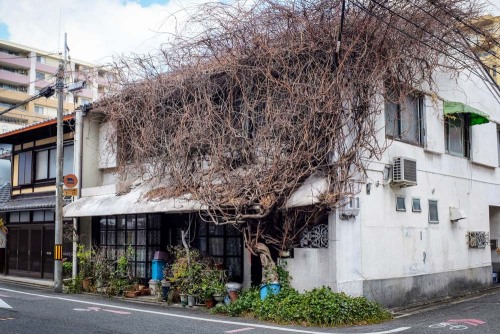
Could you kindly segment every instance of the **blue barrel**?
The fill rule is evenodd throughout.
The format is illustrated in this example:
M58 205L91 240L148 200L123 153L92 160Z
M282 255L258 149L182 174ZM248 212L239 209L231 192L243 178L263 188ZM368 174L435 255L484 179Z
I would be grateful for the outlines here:
M261 300L264 300L270 293L274 295L278 294L280 292L281 286L279 283L269 283L271 284L262 285L260 289L260 296Z
M162 260L154 260L153 258L152 263L152 279L155 280L161 281L163 278L163 270L165 266L166 262Z

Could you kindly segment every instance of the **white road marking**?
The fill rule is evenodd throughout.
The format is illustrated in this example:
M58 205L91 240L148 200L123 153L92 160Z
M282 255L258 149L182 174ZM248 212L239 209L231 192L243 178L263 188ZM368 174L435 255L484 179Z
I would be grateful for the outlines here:
M261 328L279 331L299 333L310 334L343 334L336 332L319 332L289 328L241 322L207 318L183 315L171 313L147 310L139 309L128 307L79 300L68 298L44 295L26 292L3 288L0 288L0 290L8 292L33 296L50 299L59 300L77 303L118 309L143 313L152 314L184 319L194 320L231 325ZM354 333L357 334L388 334L401 332L409 329L412 327L400 327L394 329L376 332Z
M11 309L13 308L1 299L0 300L0 308Z
M246 328L237 329L233 330L225 331L225 333L235 333L251 330L255 329L256 328L248 327Z

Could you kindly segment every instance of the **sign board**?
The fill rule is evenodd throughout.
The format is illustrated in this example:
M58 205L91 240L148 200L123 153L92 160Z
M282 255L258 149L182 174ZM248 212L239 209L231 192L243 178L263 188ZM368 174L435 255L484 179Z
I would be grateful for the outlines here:
M68 188L72 188L76 187L78 183L78 179L76 175L74 174L66 174L68 175L64 176L64 185Z
M77 196L78 194L78 190L77 188L74 188L70 189L63 189L63 196L68 197Z

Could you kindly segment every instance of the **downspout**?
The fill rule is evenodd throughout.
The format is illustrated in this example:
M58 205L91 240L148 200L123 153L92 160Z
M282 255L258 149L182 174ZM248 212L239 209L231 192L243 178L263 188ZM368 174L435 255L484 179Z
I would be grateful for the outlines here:
M75 174L78 178L77 189L77 193L76 200L81 199L82 179L82 167L83 145L83 113L85 112L80 109L76 109L75 129L75 133L74 158ZM73 218L73 251L72 276L74 280L78 273L78 265L77 254L78 244L77 240L78 234L78 218Z

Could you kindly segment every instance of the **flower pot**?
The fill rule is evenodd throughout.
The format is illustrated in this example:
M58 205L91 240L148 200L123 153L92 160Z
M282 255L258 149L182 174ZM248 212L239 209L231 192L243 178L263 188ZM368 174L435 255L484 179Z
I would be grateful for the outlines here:
M82 285L82 289L85 291L89 291L90 285L90 278L85 278L84 280L83 278Z
M182 306L186 307L184 306L186 306L188 301L187 296L187 294L182 294L181 292L180 297L180 299Z
M238 292L236 291L229 291L229 295L231 302L235 302L238 298Z
M168 286L162 285L162 299L165 301L167 301L170 288L169 284Z
M264 300L269 294L273 294L276 295L281 290L281 286L279 283L275 282L276 283L271 283L262 285L260 289L260 296L261 300Z
M215 301L217 305L222 304L223 304L224 298L225 297L221 294L215 294L214 293L213 298Z
M125 291L124 294L125 297L128 298L134 298L139 296L140 294L140 292L138 291Z
M189 307L193 307L195 305L196 301L196 299L194 295L188 295L187 297L188 305Z
M214 299L212 298L207 298L209 299L205 299L205 304L206 308L210 309L214 307L215 306Z

